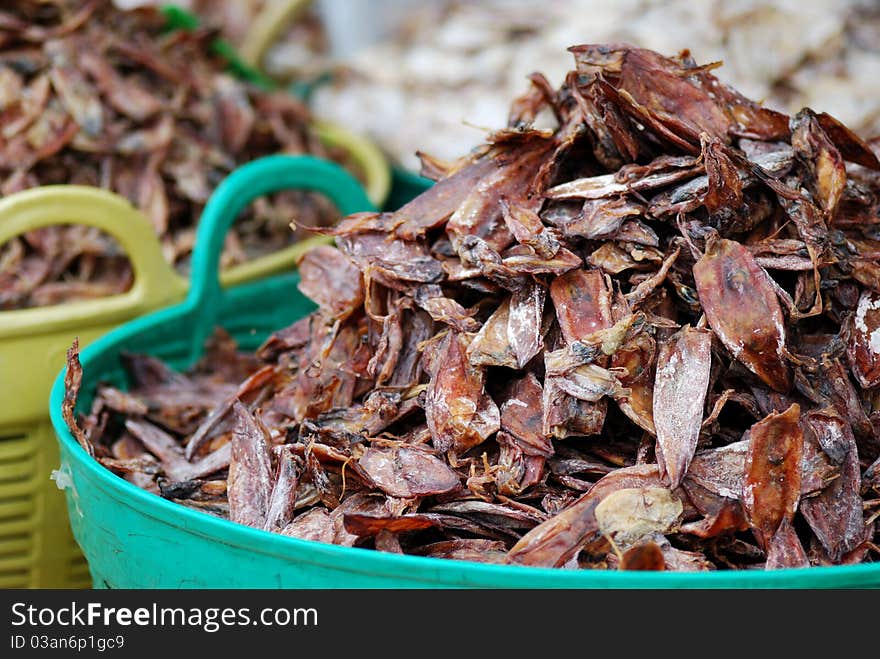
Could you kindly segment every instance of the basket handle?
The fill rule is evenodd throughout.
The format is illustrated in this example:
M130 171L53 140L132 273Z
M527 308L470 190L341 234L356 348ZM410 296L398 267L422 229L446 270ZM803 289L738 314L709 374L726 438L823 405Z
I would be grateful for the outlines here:
M287 26L298 18L308 7L310 0L268 0L253 19L239 46L239 53L242 60L250 66L259 69L262 57L278 36Z
M158 306L184 296L187 284L164 259L158 239L146 217L120 195L96 187L77 185L51 185L24 190L0 199L0 245L29 231L55 225L83 225L97 228L116 239L130 260L134 275L133 287L125 294L130 296L132 309L142 309Z
M242 210L255 199L261 196L286 189L302 189L315 191L326 195L343 215L374 209L357 180L340 166L328 161L310 156L294 156L281 154L260 158L237 169L221 182L209 199L198 225L191 269L191 287L187 302L191 310L199 310L194 315L194 349L198 355L201 350L203 341L213 331L222 296L222 290L218 271L220 258L226 234ZM279 269L292 264L298 256L322 239L309 238L273 256L279 259Z
M390 193L392 184L391 169L383 153L373 142L334 123L315 119L310 123L316 134L325 146L342 148L361 169L365 173L363 186L368 198L375 206L382 208Z
M209 46L213 52L225 61L230 71L239 78L265 90L272 90L277 88L277 84L257 68L250 65L240 57L235 48L228 40L218 37L213 40ZM193 31L199 28L200 20L197 15L175 4L171 3L162 5L161 11L167 22L168 29L173 30Z
M368 141L333 124L316 120L312 125L316 134L323 143L332 147L340 147L348 151L349 155L366 174L366 182L362 184L365 193L369 201L375 206L380 207L388 196L391 185L391 177L388 165L378 148ZM317 236L302 241L267 255L223 269L220 273L221 286L225 288L260 279L292 267L303 253L320 241L331 242L328 238Z

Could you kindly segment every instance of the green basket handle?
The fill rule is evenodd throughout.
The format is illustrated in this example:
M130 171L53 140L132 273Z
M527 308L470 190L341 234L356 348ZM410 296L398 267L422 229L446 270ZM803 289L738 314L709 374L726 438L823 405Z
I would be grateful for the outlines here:
M311 156L271 155L251 162L237 169L221 182L209 199L198 225L191 269L191 286L187 304L194 313L194 352L200 354L204 340L213 330L223 294L218 271L220 258L226 234L242 210L255 199L261 196L286 189L301 189L314 191L327 195L343 216L356 212L374 210L361 185L352 175L335 163ZM301 254L320 242L327 242L327 238L319 237L302 241L288 250L295 249ZM292 260L286 251L279 261L281 265L289 264Z
M278 87L276 83L257 69L244 61L238 54L234 46L225 39L219 37L212 40L210 47L213 52L225 60L230 70L239 78L266 90L272 90ZM200 25L200 19L194 14L173 3L161 6L161 11L167 22L168 30L177 30L192 31L198 29Z
M55 225L83 225L100 229L117 241L130 260L134 276L132 287L125 293L106 298L45 307L0 312L0 334L30 328L44 328L59 322L76 320L89 321L99 317L115 316L127 311L129 317L184 297L187 284L164 259L159 242L147 218L120 195L96 187L75 185L51 185L24 190L0 199L0 245L29 231Z

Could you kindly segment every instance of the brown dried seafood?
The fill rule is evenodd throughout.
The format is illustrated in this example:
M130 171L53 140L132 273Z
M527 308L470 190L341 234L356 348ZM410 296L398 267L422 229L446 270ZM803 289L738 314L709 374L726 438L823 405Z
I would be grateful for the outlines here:
M171 372L147 357L131 357L132 389L126 394L103 387L84 426L97 458L129 480L181 503L290 536L411 554L535 566L669 570L775 568L877 561L876 524L880 500L880 411L874 408L880 376L879 164L872 150L831 117L804 110L792 118L765 109L717 81L709 67L620 44L572 47L578 67L557 91L535 74L531 91L517 101L510 126L449 167L430 161L439 183L394 213L352 215L332 230L339 249L326 247L302 260L302 289L319 310L269 337L251 364L209 354L189 376ZM559 120L553 131L534 130L529 119L548 106Z
M325 149L309 126L310 114L300 102L284 92L268 93L235 79L209 48L216 33L211 29L167 32L164 15L153 9L117 10L109 0L13 0L0 7L0 194L6 195L41 184L84 184L109 189L126 197L148 217L161 241L167 260L185 273L199 216L213 188L235 167L261 156L276 153L308 153L333 158L352 167L343 151ZM51 304L66 300L99 297L127 290L131 278L129 264L112 241L94 231L75 227L37 230L0 246L0 310ZM227 240L222 264L233 265L291 244L295 237L288 228L292 218L303 226L330 226L338 214L326 198L310 193L288 191L260 199L242 216Z

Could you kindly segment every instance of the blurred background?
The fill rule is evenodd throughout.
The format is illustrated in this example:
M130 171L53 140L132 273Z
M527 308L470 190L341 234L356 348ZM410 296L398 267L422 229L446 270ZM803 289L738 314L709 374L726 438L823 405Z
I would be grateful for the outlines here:
M573 62L565 48L578 43L624 41L672 55L687 47L698 63L725 62L715 74L751 98L760 99L773 108L794 112L806 105L833 114L866 138L880 134L880 0L615 0L474 0L323 0L312 2L280 0L182 0L181 4L222 25L227 37L241 48L255 19L273 11L283 19L268 27L272 37L256 55L262 68L277 78L314 80L310 101L317 114L373 137L396 162L413 170L419 165L414 153L418 148L441 158L455 158L480 141L483 129L503 126L510 100L527 88L526 75L540 70L557 86Z

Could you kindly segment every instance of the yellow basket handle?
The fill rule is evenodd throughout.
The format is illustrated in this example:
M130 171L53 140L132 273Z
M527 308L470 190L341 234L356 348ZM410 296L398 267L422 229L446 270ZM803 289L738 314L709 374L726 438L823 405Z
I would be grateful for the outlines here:
M332 147L339 147L347 151L355 162L364 172L364 185L367 196L373 205L381 209L389 196L392 183L391 170L388 161L379 148L375 143L334 123L322 120L313 120L312 126L321 141L326 145Z
M12 330L72 320L108 316L134 315L182 298L188 285L164 259L159 242L146 217L121 196L95 187L75 185L52 185L25 190L0 199L0 245L29 231L53 225L83 225L97 228L116 239L132 264L134 279L131 289L125 293L105 298L44 307L0 312L0 336Z
M239 56L244 62L253 67L261 70L260 62L265 53L284 28L309 6L311 0L267 0L262 10L255 16L243 38L238 51Z

